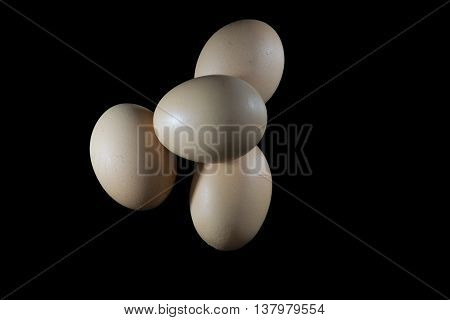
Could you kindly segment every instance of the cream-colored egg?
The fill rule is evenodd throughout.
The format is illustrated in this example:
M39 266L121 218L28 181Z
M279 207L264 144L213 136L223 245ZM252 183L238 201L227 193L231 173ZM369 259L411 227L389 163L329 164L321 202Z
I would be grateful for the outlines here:
M264 155L259 148L256 147L241 158L218 164L199 164L199 169L194 176L191 187L190 202L191 215L196 230L203 240L211 246L219 250L237 250L252 240L259 230L265 219L270 204L272 189L272 182L270 170Z
M154 134L153 125L153 112L143 107L133 104L119 104L108 109L98 120L93 130L90 142L90 155L93 168L100 183L106 192L116 201L122 205L131 209L146 210L158 206L169 194L176 177L175 168L175 156L162 146Z
M237 77L246 81L252 85L261 95L266 103L272 97L280 82L284 67L284 52L281 40L275 30L267 24L261 21L255 20L239 20L225 26L216 32L207 42L201 52L196 65L195 73L195 77L216 74L222 74Z
M261 139L265 131L267 120L267 112L265 104L256 90L246 82L235 77L220 75L214 75L192 79L181 84L169 91L160 101L155 111L154 120L155 132L162 144L174 153L186 159L204 163L215 163L237 158L251 150Z

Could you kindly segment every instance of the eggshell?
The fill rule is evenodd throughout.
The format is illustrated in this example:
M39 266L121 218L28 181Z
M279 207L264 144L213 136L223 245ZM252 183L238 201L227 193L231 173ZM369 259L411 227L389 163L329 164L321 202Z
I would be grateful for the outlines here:
M267 111L263 100L254 88L246 82L237 78L223 75L212 75L189 80L172 89L161 99L155 111L154 122L156 135L164 146L174 153L189 160L206 163L216 163L239 157L255 147L262 137L266 128L267 118Z
M133 104L120 104L110 108L99 118L92 132L90 143L90 152L91 162L95 173L104 190L116 201L122 205L131 209L146 210L157 206L167 197L176 178L175 167L175 156L162 146L154 134L153 125L153 112L143 107Z
M270 204L272 189L272 182L270 170L264 155L259 148L255 148L241 158L218 164L200 164L198 172L194 176L191 187L190 200L191 215L195 228L202 239L211 246L219 250L237 250L252 240L259 230L265 219Z
M206 43L199 56L196 66L195 73L195 77L216 74L222 74L237 77L246 81L252 85L261 95L266 103L275 92L280 82L284 67L284 52L282 43L278 35L274 29L264 22L256 20L239 20L225 26L216 32Z

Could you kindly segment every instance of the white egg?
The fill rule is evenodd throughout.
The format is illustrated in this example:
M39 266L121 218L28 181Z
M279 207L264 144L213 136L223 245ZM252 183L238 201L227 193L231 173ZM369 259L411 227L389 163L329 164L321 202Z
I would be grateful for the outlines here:
M119 104L108 109L98 120L93 130L90 142L90 152L91 162L95 173L104 190L116 201L122 205L131 209L144 210L158 206L169 194L176 177L175 168L175 156L161 145L155 135L153 128L153 112L143 107L133 104Z
M190 203L191 216L196 230L203 240L211 246L219 250L237 250L253 239L264 222L270 204L272 189L272 180L270 170L264 155L259 148L256 147L240 158L223 163L213 164L199 164L199 170L195 175L191 186Z
M251 150L261 139L265 131L267 119L267 111L264 102L256 90L246 82L235 77L219 75L213 75L192 79L181 84L169 91L160 101L155 111L154 122L156 134L161 143L171 151L181 157L198 162L209 163L216 163L239 157Z
M205 45L200 54L196 66L195 73L195 77L217 74L234 76L246 81L252 85L260 94L265 102L269 100L276 90L280 82L283 73L284 65L284 52L282 43L278 35L274 29L264 22L256 20L239 20L225 26L212 35Z

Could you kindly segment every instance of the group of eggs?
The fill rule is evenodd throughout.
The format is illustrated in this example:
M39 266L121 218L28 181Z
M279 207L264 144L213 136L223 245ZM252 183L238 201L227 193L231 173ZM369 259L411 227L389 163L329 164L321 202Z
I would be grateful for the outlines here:
M98 120L93 130L90 142L90 156L94 171L101 185L112 198L123 206L136 210L152 209L162 203L170 192L176 178L175 155L197 162L197 170L193 177L190 194L190 209L194 227L205 242L219 250L236 250L248 243L257 233L264 222L270 204L272 189L271 172L264 155L257 146L263 135L267 124L267 112L265 104L274 93L281 79L284 67L284 53L281 41L274 29L265 23L257 20L240 20L222 27L208 40L201 52L196 65L194 78L175 87L160 100L154 113L146 108L133 104L119 104L108 109ZM225 125L252 126L257 129L252 136L234 135L226 139L220 135L214 143L194 137L188 148L182 141L180 127L187 126L197 132L205 125L213 128ZM140 170L145 161L141 149L151 153L152 165L162 169L153 174L142 174ZM141 126L150 126L149 138L156 142L150 149L146 148L146 139L139 139L137 132Z

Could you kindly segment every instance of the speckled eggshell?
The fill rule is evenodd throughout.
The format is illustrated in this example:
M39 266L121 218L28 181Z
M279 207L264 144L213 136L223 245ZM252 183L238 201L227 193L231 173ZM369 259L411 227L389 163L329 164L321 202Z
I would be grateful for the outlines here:
M211 246L219 250L226 251L239 249L253 239L264 222L270 204L272 189L272 180L270 170L264 155L259 148L256 147L242 157L228 162L217 164L199 164L199 170L194 176L191 187L190 200L191 215L195 228L202 239Z
M195 69L195 77L216 74L222 74L237 77L246 81L252 85L261 95L264 101L267 102L275 92L280 82L284 67L284 52L282 43L276 31L270 26L262 21L254 20L239 20L225 26L212 35L205 45L200 54Z
M90 143L90 152L91 162L95 173L104 190L117 202L130 209L145 210L156 207L167 197L176 178L175 167L175 156L162 146L157 139L153 130L153 112L143 107L133 104L120 104L110 108L99 118L92 132ZM152 161L153 171L142 171L147 160ZM139 137L138 126L145 128L146 136ZM149 149L149 138L153 144Z
M216 163L240 157L257 145L264 133L267 121L267 111L264 102L256 90L246 82L235 77L220 75L212 75L189 80L177 86L167 93L160 101L155 111L154 120L155 131L158 138L165 147L177 155L192 161L207 163ZM210 135L202 133L205 128L210 132L216 133L216 139L210 139ZM246 132L244 128L253 128ZM244 131L248 134L239 134Z

